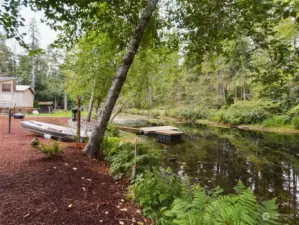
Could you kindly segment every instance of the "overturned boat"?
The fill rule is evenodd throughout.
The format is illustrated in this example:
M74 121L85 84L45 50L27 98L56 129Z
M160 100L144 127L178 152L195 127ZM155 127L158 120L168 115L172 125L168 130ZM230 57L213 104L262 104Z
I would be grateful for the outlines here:
M33 121L31 120L29 121L22 121L21 123L22 127L23 127L32 132L40 136L50 135L51 138L56 139L62 141L71 141L75 140L77 136L75 127L66 127L37 121ZM80 138L83 139L91 136L91 131L81 130Z

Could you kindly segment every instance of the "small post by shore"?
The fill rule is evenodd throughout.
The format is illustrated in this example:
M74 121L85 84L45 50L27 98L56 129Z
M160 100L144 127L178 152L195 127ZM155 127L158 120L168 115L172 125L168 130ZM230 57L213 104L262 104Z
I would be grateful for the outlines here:
M81 99L79 95L77 97L77 142L79 143L81 142L80 138L81 140L81 130L80 132L81 128L81 116L80 101Z
M136 172L137 156L137 148L138 140L138 136L136 135L135 143L134 156L134 164L132 168L132 171L131 180L134 180L136 176Z

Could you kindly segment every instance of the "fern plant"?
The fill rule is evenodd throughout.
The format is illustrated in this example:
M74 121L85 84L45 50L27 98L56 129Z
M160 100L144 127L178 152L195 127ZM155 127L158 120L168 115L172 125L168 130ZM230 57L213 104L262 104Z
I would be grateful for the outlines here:
M189 183L181 180L169 170L161 170L153 169L153 171L146 171L144 175L139 175L136 180L135 184L130 188L132 197L141 205L146 216L157 220L157 224L164 225L214 225L218 224L229 225L270 225L281 224L280 217L277 206L274 199L258 203L251 189L245 187L240 181L235 188L236 194L226 195L222 195L222 189L218 188L213 191L207 191L198 185L189 185Z
M135 184L130 187L131 195L142 207L145 215L151 218L160 218L160 211L161 206L166 207L170 206L175 198L179 198L182 192L182 187L177 176L173 175L169 170L163 170L159 171L154 167L152 172L148 170L143 174L137 176L136 181L135 179Z
M229 195L220 195L219 192L213 196L209 195L199 186L195 186L193 190L193 199L176 199L173 203L170 210L164 212L164 218L160 219L160 224L194 225L212 225L216 224L231 225L268 225L281 224L279 218L279 214L277 211L277 206L274 198L273 200L265 201L260 204L257 201L251 189L246 187L240 182L235 188L237 194Z
M43 153L48 156L53 156L61 152L63 152L63 149L61 145L57 142L53 142L50 144L44 144L37 140L38 141L31 146L40 152Z

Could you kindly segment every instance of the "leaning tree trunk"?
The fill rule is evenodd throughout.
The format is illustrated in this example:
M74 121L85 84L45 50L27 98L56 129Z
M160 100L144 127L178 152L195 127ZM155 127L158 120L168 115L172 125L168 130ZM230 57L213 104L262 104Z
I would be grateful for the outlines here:
M94 98L95 81L95 80L94 78L94 83L92 87L92 91L89 105L88 112L86 120L86 122L90 122L93 108Z
M99 116L99 124L94 130L88 144L83 151L91 157L95 156L98 150L100 150L100 145L103 139L105 131L112 113L112 111L118 98L126 78L127 73L133 61L139 47L145 29L151 18L154 11L159 0L149 0L147 5L141 17L134 33L132 37L128 46L127 51L117 71L116 70L116 75L113 81Z

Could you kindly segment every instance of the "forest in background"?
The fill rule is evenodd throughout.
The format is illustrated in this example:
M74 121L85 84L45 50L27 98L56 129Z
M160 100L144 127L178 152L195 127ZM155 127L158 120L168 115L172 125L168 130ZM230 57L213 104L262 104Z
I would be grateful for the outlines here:
M36 20L33 17L28 25L28 32L27 32L29 39L28 49L23 53L16 53L14 49L9 48L6 42L7 40L5 33L0 34L0 76L15 77L19 85L29 85L34 88L36 93L34 107L38 107L38 101L53 101L55 108L64 108L64 96L65 91L64 80L64 76L60 68L64 60L64 55L60 49L55 49L49 46L45 49L41 49L40 45L40 41L42 37ZM33 54L35 50L38 54ZM69 98L69 103L73 102Z

